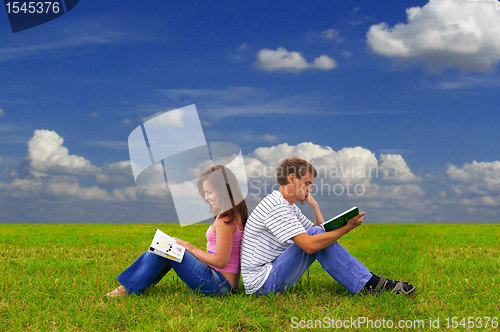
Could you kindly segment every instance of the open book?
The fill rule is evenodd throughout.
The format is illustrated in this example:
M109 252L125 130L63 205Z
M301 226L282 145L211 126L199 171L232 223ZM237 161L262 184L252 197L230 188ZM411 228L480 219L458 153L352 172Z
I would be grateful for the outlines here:
M181 263L186 249L182 246L176 243L174 239L165 233L158 229L156 229L156 232L150 247L149 250L157 255L177 262Z
M359 209L355 206L350 209L324 222L323 225L326 231L332 231L336 229L340 228L346 225L347 221L351 219L359 214Z

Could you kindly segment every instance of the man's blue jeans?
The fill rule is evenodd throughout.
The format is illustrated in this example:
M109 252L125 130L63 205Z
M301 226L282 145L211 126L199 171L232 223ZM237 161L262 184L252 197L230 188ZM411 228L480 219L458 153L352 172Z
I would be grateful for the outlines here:
M302 250L299 246L294 243L273 262L271 271L267 279L262 288L257 291L254 295L265 295L271 293L281 293L293 286L315 260L319 261L324 270L328 272L332 277L354 294L358 293L364 286L372 276L371 272L360 262L346 251L341 245L336 242L328 247L313 254L308 254ZM310 235L318 234L325 232L324 228L315 226L307 232Z
M173 268L179 277L188 287L205 295L214 296L227 295L231 290L231 285L221 272L215 270L186 251L183 258L182 264L159 256L153 253L148 250L143 254L129 267L117 277L118 281L124 286L128 293L138 295L142 294L148 286L157 283Z

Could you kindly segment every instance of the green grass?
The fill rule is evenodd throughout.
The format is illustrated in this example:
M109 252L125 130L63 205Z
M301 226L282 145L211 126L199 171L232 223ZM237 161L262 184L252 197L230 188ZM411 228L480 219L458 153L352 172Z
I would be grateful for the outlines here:
M0 331L74 331L128 330L132 331L255 330L290 330L293 316L299 320L321 320L325 317L342 320L360 317L366 317L372 320L392 320L396 325L399 320L424 320L426 329L429 324L429 317L440 318L440 328L446 327L446 317L500 317L500 226L479 224L460 225L398 224L365 224L338 241L374 273L411 282L418 287L418 295L410 297L353 295L326 274L317 261L288 293L257 298L239 294L222 298L210 298L192 293L172 271L157 285L148 289L142 296L108 299L105 294L117 286L116 276L148 248L156 227L174 236L184 239L201 248L206 246L204 234L208 225L195 225L183 228L175 225L0 225ZM357 330L382 330L363 326Z

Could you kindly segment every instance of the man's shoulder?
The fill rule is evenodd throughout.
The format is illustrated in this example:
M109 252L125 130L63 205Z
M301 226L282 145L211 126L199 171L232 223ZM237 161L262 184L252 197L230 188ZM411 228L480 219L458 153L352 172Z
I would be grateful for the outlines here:
M272 192L266 196L263 200L265 200L274 204L274 205L289 204L280 192L276 190L272 190L274 191Z
M276 213L280 214L284 212L289 214L290 205L283 197L279 191L273 191L261 200L253 210L248 219L247 223L251 224L257 222L262 222L267 219L272 215L275 217Z
M285 205L286 206L290 204L284 199L284 198L282 194L278 191L275 190L269 194L261 200L261 202L257 205L255 209L257 209L257 208L269 211L279 206Z

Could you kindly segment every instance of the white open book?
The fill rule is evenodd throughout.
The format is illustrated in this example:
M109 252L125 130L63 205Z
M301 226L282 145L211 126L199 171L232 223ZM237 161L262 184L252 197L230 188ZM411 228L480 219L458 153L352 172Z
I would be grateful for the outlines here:
M165 233L158 229L156 229L156 232L150 247L149 250L155 254L162 257L181 263L184 255L185 249L184 247L176 243L174 239Z

